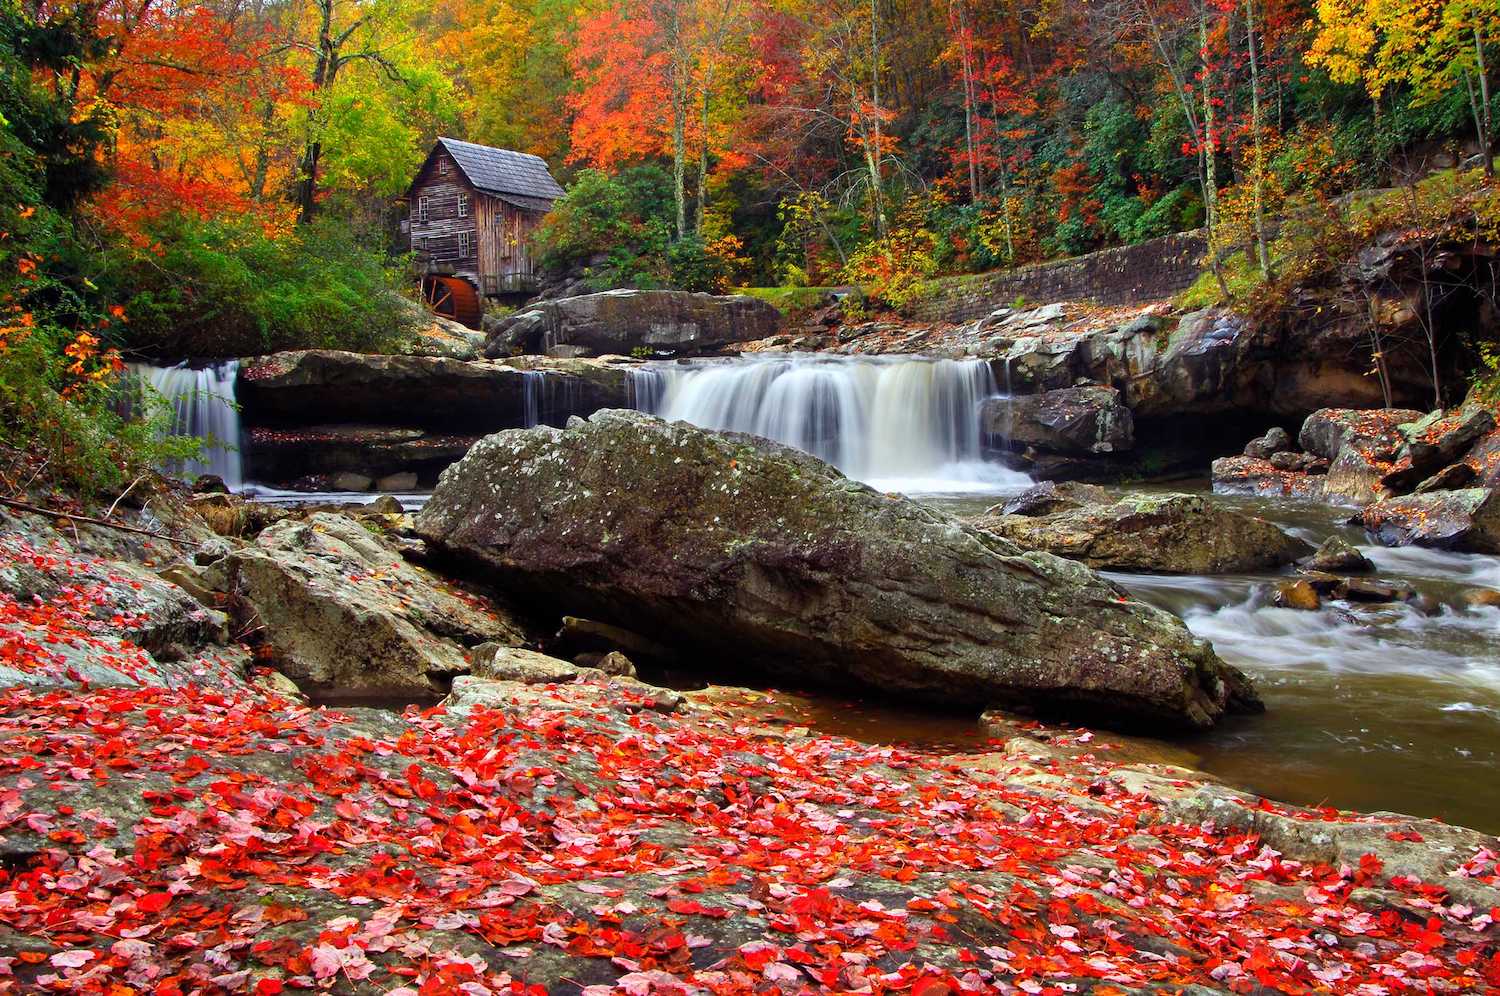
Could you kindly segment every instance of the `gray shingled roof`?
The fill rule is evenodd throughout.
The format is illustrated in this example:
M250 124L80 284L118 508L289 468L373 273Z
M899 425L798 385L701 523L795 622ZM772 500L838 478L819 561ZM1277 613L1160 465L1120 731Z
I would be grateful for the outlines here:
M564 192L549 172L546 162L537 156L446 138L438 138L439 144L447 150L476 189L484 193L499 197L523 209L546 212Z

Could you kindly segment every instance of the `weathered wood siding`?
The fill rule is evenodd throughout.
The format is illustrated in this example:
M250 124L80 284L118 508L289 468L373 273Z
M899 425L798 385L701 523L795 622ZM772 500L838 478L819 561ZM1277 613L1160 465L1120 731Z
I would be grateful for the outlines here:
M426 273L465 277L483 294L490 295L526 288L534 274L532 238L544 215L539 212L522 210L501 199L474 190L458 166L446 152L438 152L413 185L409 207L412 245Z
M543 216L536 212L522 210L499 198L479 195L476 213L479 244L479 269L485 279L484 292L491 294L517 289L517 282L534 276L532 237Z
M409 206L412 248L430 273L465 277L477 287L481 287L478 231L476 225L476 202L490 200L476 194L455 162L445 152L440 152L428 165L413 187Z

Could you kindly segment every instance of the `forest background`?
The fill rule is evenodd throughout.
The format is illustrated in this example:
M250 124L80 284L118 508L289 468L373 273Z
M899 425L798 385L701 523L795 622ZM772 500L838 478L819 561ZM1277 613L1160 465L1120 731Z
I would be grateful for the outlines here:
M119 476L142 442L106 401L123 358L241 355L302 346L387 349L417 320L400 226L402 192L439 134L543 155L568 190L540 235L546 265L584 271L591 287L861 287L875 307L903 305L932 277L1016 266L1203 227L1211 237L1205 300L1248 299L1330 250L1287 219L1339 219L1351 192L1415 181L1435 163L1454 165L1437 210L1493 183L1500 7L1491 0L702 0L460 0L436 5L408 0L0 0L0 399L10 446L54 432L62 461L101 484Z

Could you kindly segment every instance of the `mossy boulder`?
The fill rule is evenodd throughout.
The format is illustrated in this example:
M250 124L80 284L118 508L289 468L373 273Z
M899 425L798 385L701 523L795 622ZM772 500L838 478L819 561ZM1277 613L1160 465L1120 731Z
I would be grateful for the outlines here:
M1080 565L1019 546L922 504L875 492L805 454L741 434L715 433L633 412L607 411L563 429L505 431L485 438L445 474L415 525L433 551L533 607L629 627L716 671L735 669L822 685L855 686L954 706L1020 705L1108 722L1182 729L1209 727L1227 712L1260 708L1248 679L1192 636L1177 618L1132 600L1123 589Z
M996 507L974 521L975 525L1002 536L1029 550L1042 550L1098 569L1160 573L1211 574L1251 572L1281 567L1313 552L1309 545L1264 520L1215 503L1210 497L1186 494L1141 494L1117 496L1091 486L1057 485L1052 491L1066 499L1038 506L1043 514L1005 514L1006 507L1026 507L1017 503Z

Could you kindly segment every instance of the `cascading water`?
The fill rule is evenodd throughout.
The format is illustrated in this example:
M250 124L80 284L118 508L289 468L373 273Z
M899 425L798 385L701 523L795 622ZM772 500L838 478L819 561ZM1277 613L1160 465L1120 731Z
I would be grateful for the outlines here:
M590 410L580 392L577 378L550 374L545 370L522 371L522 427L529 428L544 424L562 427L570 416L588 414Z
M523 428L531 428L540 425L543 396L546 384L545 375L538 371L522 371L523 395Z
M173 416L165 435L198 437L204 441L200 459L177 462L162 469L177 476L217 475L232 489L244 485L239 412L234 400L239 363L232 360L209 366L193 367L185 363L170 367L130 364L128 378L150 388L171 406Z
M847 357L781 355L679 364L652 364L632 374L632 393L636 408L710 429L740 431L770 438L818 456L855 478L885 489L923 492L993 490L1024 487L1030 479L984 460L979 411L982 401L999 394L986 362L906 357Z

